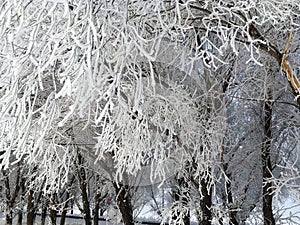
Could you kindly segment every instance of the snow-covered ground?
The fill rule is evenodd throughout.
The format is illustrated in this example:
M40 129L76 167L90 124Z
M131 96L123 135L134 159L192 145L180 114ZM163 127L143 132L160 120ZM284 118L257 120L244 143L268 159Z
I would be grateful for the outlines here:
M81 225L85 224L83 219L77 219L67 218L65 224L66 225ZM98 225L111 225L113 224L107 221L99 221ZM0 225L5 225L5 218L3 217L1 218L0 219ZM40 218L38 215L36 219L35 225L40 225ZM46 224L48 225L49 223L50 225L48 217L46 220ZM57 224L60 224L60 218L57 218ZM26 218L23 222L23 225L26 225ZM13 224L16 224L15 220ZM122 223L118 224L121 225L121 224Z
M280 225L296 225L300 224L300 205L296 203L290 199L285 199L287 200L279 204L279 212L281 220L280 221ZM158 222L159 220L158 216L152 211L151 211L149 207L144 207L142 211L140 212L138 221L148 222ZM114 225L112 224L122 225L122 223L117 223L118 220L120 220L120 215L112 208L106 212L104 216L106 218L110 218L112 222L108 221L99 221L97 225ZM80 218L66 218L65 225L84 225L84 220ZM250 217L247 222L247 224L257 224L257 221L262 221L262 218L257 218L257 214L254 218ZM0 212L0 225L5 225L5 214ZM40 217L41 216L37 215L35 225L40 225ZM74 211L75 214L72 216L76 216L80 217L80 211L76 209ZM49 218L47 216L46 221L46 225L50 224ZM60 217L57 217L57 224L60 224ZM26 225L26 219L24 216L23 225ZM192 225L194 221L195 217L192 221ZM15 220L13 224L17 224Z
M84 221L79 214L75 214L71 216L78 216L78 218L66 218L66 220L65 225L81 225L85 224ZM5 225L5 215L2 213L0 213L0 225ZM114 224L108 221L100 221L99 220L98 225L111 225ZM37 215L36 218L35 225L40 225L41 223L41 219L40 215ZM50 221L48 216L46 219L46 225L50 224ZM24 217L23 220L23 225L26 225L26 217ZM60 224L60 217L57 217L57 224ZM122 225L122 223L113 223L117 225ZM13 222L13 224L16 224L16 218Z
M85 223L83 219L82 219L80 214L73 214L72 216L79 217L77 218L66 218L65 225L84 225ZM110 221L100 221L99 220L98 225L123 225L123 223L118 223L117 221L118 219L116 214L115 217L110 219ZM149 214L148 216L140 218L138 221L154 223L152 222L159 222L153 218L149 218ZM0 213L0 225L5 225L5 215L2 213ZM35 225L40 225L41 223L41 219L40 215L37 215L36 218ZM50 224L50 221L48 216L46 219L46 225ZM26 225L26 217L24 217L23 220L23 225ZM55 224L60 224L60 217L57 217L57 223ZM15 218L13 224L16 224L16 220ZM103 217L100 219L105 220Z

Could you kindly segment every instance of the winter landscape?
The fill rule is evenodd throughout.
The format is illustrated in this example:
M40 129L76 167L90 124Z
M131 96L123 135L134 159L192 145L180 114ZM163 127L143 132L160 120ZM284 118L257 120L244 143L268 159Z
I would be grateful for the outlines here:
M0 225L59 225L92 224L205 225L291 225L300 224L300 9L299 0L0 0Z

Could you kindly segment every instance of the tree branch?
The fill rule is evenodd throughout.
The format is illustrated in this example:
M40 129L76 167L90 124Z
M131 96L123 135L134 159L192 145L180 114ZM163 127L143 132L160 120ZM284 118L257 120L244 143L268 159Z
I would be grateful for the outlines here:
M282 70L284 71L292 89L293 89L294 95L296 95L296 99L299 106L297 107L300 107L300 95L299 91L300 89L300 85L299 81L295 75L294 75L292 70L286 59L288 50L292 39L292 31L291 31L286 44L285 47L284 52L282 56L281 63Z

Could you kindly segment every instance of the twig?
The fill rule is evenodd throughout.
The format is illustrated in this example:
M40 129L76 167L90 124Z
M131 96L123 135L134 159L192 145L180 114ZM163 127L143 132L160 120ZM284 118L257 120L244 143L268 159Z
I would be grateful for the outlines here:
M275 102L273 103L285 104L293 106L297 108L299 108L299 105L289 102L279 100L275 100L262 98L250 98L237 96L228 94L224 94L225 96L238 99L243 100L249 101L264 102L268 102L272 103Z

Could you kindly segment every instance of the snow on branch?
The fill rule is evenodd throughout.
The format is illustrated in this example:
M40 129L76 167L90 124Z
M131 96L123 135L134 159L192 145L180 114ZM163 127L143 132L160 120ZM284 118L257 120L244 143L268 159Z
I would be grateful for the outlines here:
M201 86L198 71L202 65L212 68L228 63L223 59L224 52L229 49L238 54L238 49L244 44L249 51L249 61L260 64L261 48L273 48L268 37L263 35L270 30L272 34L296 26L299 13L299 5L297 0L229 1L218 0L184 1L125 1L121 0L109 1L77 1L55 0L15 1L3 0L0 4L0 122L1 148L6 152L2 156L2 166L9 167L12 159L24 160L28 163L37 163L43 155L50 154L58 168L72 161L66 156L61 162L55 158L70 150L59 143L71 143L73 132L64 132L71 129L79 123L86 129L97 126L97 144L95 148L99 160L113 152L116 163L117 173L137 173L142 163L150 163L153 159L161 166L174 150L186 152L188 148L200 149L204 142L207 148L197 156L201 162L202 153L216 158L218 153L210 149L218 149L215 138L219 140L222 136L222 132L216 132L223 124L221 116L214 119L206 117L208 100L214 98L204 93L205 85ZM179 69L181 74L181 80L192 79L198 88L186 88L187 84L178 80L168 79L161 71L157 71L156 63L165 61L171 67ZM162 54L161 49L178 49L169 56ZM164 177L164 170L157 170L157 175ZM200 138L202 129L206 130L206 135ZM176 142L175 136L180 137L181 145ZM49 153L57 151L57 155ZM145 160L151 156L151 160Z

